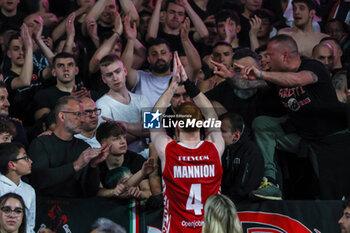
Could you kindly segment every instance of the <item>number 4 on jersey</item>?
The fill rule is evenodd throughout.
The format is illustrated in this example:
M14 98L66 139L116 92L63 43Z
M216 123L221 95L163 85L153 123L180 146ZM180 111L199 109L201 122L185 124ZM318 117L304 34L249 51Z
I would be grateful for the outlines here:
M191 187L189 195L187 201L186 206L186 210L193 210L195 211L195 215L201 215L203 207L201 195L201 184L192 184Z

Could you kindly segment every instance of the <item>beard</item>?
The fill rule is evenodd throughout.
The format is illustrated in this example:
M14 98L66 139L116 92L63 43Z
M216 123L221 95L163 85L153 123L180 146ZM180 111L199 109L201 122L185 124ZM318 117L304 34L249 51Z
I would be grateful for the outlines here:
M157 63L151 64L150 65L150 69L153 71L157 73L164 73L168 71L170 67L170 63L168 63L164 60L160 59L155 62Z

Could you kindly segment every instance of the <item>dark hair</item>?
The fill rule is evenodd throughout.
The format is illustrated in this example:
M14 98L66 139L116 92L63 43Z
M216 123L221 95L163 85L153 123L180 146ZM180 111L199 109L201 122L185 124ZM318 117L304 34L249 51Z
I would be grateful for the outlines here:
M327 32L327 27L328 27L330 23L339 23L341 26L343 30L343 32L348 33L349 30L345 22L336 18L332 19L329 19L331 20L327 21L324 27L326 32Z
M170 3L173 3L182 7L184 7L180 5L174 0L167 0L165 4L165 11L167 11ZM186 15L186 12L185 13Z
M0 81L0 88L7 88L5 82L4 81Z
M101 143L106 139L112 136L115 137L119 137L117 136L126 134L126 130L120 123L114 122L104 122L97 128L96 133L96 139Z
M267 50L267 45L263 45L259 47L254 51L257 53L258 54Z
M217 25L220 22L226 21L227 19L228 18L232 18L230 19L236 23L236 25L240 25L240 19L238 15L234 10L229 9L225 9L220 11L215 15L216 23Z
M56 103L55 106L54 110L56 119L57 121L58 113L61 112L65 105L67 105L69 100L77 101L77 102L81 103L81 100L79 98L72 96L64 96L60 98L59 98Z
M7 193L0 197L0 207L3 207L4 204L8 199L13 198L18 200L21 204L24 211L23 212L22 222L19 228L18 232L21 233L26 233L26 213L25 211L26 207L23 198L19 195L15 193Z
M220 116L219 119L220 120L228 119L231 125L231 132L233 133L237 131L238 131L242 132L244 129L244 123L243 118L238 114L229 112Z
M16 134L16 132L10 124L13 124L8 121L4 119L0 118L0 134L3 133L8 133L13 136L17 135Z
M263 19L265 18L269 20L270 24L272 24L274 22L275 18L275 14L271 11L267 9L263 8L256 10L255 15L256 15L260 18Z
M344 202L344 210L347 206L348 207L350 208L350 198L347 198Z
M22 148L26 148L23 145L17 142L12 142L10 143L1 143L0 146L0 172L4 175L5 175L9 172L8 163L11 161L15 160L17 156L20 152L19 150Z
M75 64L76 64L76 61L74 55L70 53L65 52L61 52L54 56L52 63L52 66L55 67L56 61L57 59L66 58L71 58L73 59Z
M147 52L149 52L149 49L153 46L162 45L160 44L165 44L169 50L170 52L171 50L171 49L170 45L168 41L162 38L151 38L147 43Z
M309 9L310 10L316 10L317 12L319 5L316 0L293 0L292 3L293 6L296 3L305 3Z
M233 56L234 61L235 60L238 60L246 57L250 57L254 59L257 64L259 64L259 60L258 56L255 52L248 48L240 48L236 50L235 51L235 52Z
M113 63L116 62L121 61L122 63L121 59L116 55L114 54L110 54L105 56L100 60L99 65L101 67L108 66Z
M15 39L19 40L17 39L21 38L20 33L14 33L16 34L12 34L9 39L8 42L7 47L7 51L10 47L10 43L11 45L12 40L17 40Z
M143 11L139 12L139 16L140 18L144 16L152 16L152 12L151 12L147 10L141 10Z
M222 41L219 41L213 46L212 51L217 47L220 46L226 46L230 48L233 54L233 49L231 45L231 44L224 40L220 40Z

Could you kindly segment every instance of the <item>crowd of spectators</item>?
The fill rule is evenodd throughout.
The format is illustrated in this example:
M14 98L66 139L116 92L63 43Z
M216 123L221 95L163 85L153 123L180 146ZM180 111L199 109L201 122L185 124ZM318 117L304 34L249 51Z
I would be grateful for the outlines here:
M342 154L350 151L335 143L327 136L349 134L348 107L350 103L349 78L350 58L350 1L344 0L128 0L0 0L0 143L0 196L14 192L23 197L11 196L5 198L16 199L20 206L16 213L25 210L27 232L33 232L35 220L35 195L72 198L99 196L124 199L136 198L151 208L160 208L162 204L162 176L157 154L150 140L150 131L143 128L143 112L152 108L171 82L173 53L177 51L188 77L211 102L222 123L221 130L226 148L221 161L223 167L222 192L235 202L256 198L282 200L281 180L275 159L275 149L292 153L298 158L311 159L310 171L314 169L319 187L311 191L311 199L340 199L350 194L349 188L339 187L330 179L338 179L342 185L348 178L334 176L325 182L318 171L326 160L317 158L325 153ZM171 99L165 115L175 115L181 104L192 101L181 82ZM310 92L317 109L310 108L307 113L295 114L306 102L282 99L305 92ZM318 145L324 142L332 143L332 150L318 154ZM286 51L274 58L271 50L285 42ZM178 133L176 127L168 127L167 135L176 140ZM303 81L296 81L289 72L296 72L303 75ZM294 80L287 83L274 79L280 75ZM325 191L322 182L326 183L334 192ZM335 170L339 164L331 163L330 167ZM337 142L350 138L338 137ZM293 138L284 136L293 132ZM200 135L205 136L206 132L202 130Z

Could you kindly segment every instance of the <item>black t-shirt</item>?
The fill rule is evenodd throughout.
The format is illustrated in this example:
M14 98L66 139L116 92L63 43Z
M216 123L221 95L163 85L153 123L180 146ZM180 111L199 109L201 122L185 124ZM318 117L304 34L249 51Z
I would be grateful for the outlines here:
M33 167L31 177L31 183L36 190L38 194L43 195L50 196L71 197L78 198L96 195L99 185L99 168L92 168L89 164L77 173L73 167L73 163L89 145L83 141L74 137L69 141L60 140L55 134L37 137L31 144L29 148L28 153L33 162Z
M309 71L314 73L318 78L318 82L304 86L292 87L283 87L276 85L274 85L277 92L284 107L288 109L288 119L284 127L286 130L294 128L301 136L308 138L315 138L329 135L347 128L346 106L340 103L338 100L330 78L329 73L326 69L323 64L315 60L303 59L298 71Z
M143 164L146 160L140 155L134 152L128 150L124 155L124 160L122 166L125 167L129 168L132 174L134 174L141 170ZM106 177L107 174L109 170L105 161L99 165L100 171L100 180L103 186L106 187L105 181Z
M180 56L184 56L185 54L184 49L181 42L180 34L178 35L174 35L165 33L161 28L159 28L158 35L158 37L165 39L169 44L172 52L177 51ZM189 37L191 40L192 42L193 40L193 38L194 32L190 32Z
M241 30L238 34L239 42L240 47L246 47L250 48L250 43L249 32L251 27L248 19L241 15L240 16L239 15L240 19Z
M243 118L246 124L250 125L252 121L257 115L257 102L259 97L258 93L247 99L242 99L234 94L232 85L226 80L204 94L212 101L216 101L223 105L227 110L228 112L232 112L240 114Z
M35 93L42 87L42 83L41 72L38 76L34 70L30 86L22 88L16 89L12 89L11 84L14 78L18 77L20 75L10 70L4 74L4 81L6 85L7 89L9 93L10 108L9 108L11 116L21 119L23 122L24 126L29 126L34 124L33 107L33 101Z
M24 19L26 16L23 12L19 11L17 11L17 14L11 17L8 17L2 14L1 10L0 13L0 29L3 31L7 29L15 29L15 28L19 31Z
M50 110L54 109L56 103L58 99L64 96L68 96L71 94L68 92L64 92L60 90L55 86L54 86L44 89L41 90L36 93L34 97L34 111L36 111L42 108L49 108Z

